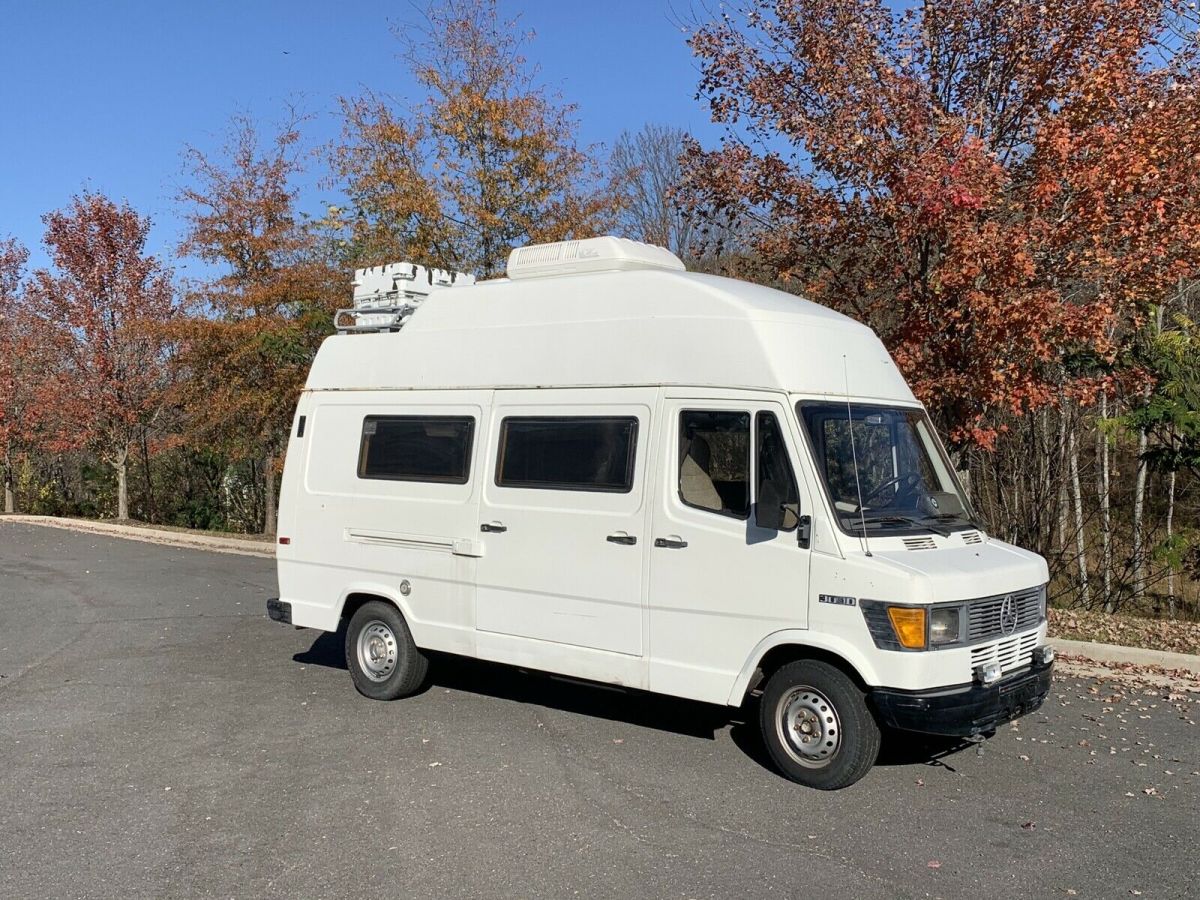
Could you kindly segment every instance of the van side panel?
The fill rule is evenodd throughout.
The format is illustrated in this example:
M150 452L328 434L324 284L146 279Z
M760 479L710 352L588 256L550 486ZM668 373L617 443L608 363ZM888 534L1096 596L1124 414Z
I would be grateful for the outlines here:
M293 475L293 459L289 456L290 496L295 498L291 545L279 547L281 599L292 603L293 624L335 630L347 595L370 592L392 600L400 607L419 647L473 655L475 559L480 551L478 532L479 477L491 391L314 391L308 404L303 463ZM380 416L440 421L472 419L469 477L466 484L361 476L359 463L366 433L377 427Z

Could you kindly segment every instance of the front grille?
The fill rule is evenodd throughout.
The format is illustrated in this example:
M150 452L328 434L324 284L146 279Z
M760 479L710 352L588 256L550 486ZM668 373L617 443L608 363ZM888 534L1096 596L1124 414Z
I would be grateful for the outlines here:
M1032 653L1037 645L1038 633L1032 633L982 645L971 649L971 669L994 662L998 663L1003 674L1028 666L1032 661Z
M1000 637L1027 629L1040 623L1042 619L1040 587L1034 587L1008 594L989 597L970 601L968 607L967 642L975 642ZM1003 627L1009 622L1001 621L1005 600L1010 597L1015 615L1015 624L1008 628Z

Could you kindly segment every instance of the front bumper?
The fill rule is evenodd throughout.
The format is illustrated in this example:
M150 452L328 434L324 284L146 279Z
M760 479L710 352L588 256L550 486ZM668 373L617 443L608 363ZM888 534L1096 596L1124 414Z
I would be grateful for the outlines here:
M932 691L902 691L876 687L870 697L881 724L897 729L950 736L970 736L990 731L1007 722L1037 710L1045 700L1051 685L1053 662L1037 664L988 686L972 684Z

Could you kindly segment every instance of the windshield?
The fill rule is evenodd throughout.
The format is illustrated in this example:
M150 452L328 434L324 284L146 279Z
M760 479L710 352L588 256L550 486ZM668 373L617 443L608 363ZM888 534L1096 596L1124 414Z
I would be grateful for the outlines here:
M816 463L840 524L844 531L856 534L869 533L924 532L947 533L957 528L977 527L973 511L946 458L924 410L853 403L804 402L797 406L813 447Z

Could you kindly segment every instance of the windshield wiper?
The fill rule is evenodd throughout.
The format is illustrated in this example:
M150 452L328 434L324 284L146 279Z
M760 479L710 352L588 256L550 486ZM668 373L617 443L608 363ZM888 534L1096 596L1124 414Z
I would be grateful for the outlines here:
M936 515L928 515L921 517L925 520L933 520L941 522L948 522L956 520L965 524L973 528L983 530L984 526L974 518L961 513L945 513Z
M895 514L880 514L872 516L852 516L852 524L875 524L886 525L890 524L907 525L912 527L923 528L941 536L950 536L950 531L909 517Z

